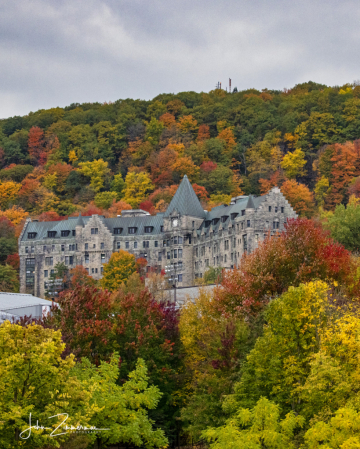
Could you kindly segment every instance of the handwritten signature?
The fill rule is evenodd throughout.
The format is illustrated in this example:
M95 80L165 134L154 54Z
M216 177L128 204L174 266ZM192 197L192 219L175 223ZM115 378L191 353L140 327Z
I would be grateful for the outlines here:
M20 433L19 437L24 440L28 439L31 435L32 429L39 430L52 430L49 437L54 437L74 432L91 431L91 432L100 431L107 431L111 429L106 428L102 429L95 426L84 426L80 425L76 426L69 426L65 424L69 416L67 413L61 413L47 418L49 419L61 417L65 417L64 418L61 423L54 429L54 431L52 427L45 427L39 424L38 420L36 421L36 425L32 425L31 414L30 412L29 419L29 427Z

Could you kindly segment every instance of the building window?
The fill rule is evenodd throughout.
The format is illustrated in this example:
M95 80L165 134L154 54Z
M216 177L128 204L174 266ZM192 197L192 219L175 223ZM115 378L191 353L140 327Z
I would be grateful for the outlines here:
M65 245L61 245L61 251L65 251Z
M162 252L158 252L158 261L162 261Z
M171 254L168 250L167 255L167 259L170 259L171 258Z
M160 226L160 232L164 232L164 226L162 226L164 225Z
M178 244L183 244L183 237L179 236L178 239Z
M137 230L137 228L135 227L129 227L128 229L128 233L131 234L135 234Z
M281 207L281 213L284 213L284 207Z
M88 243L85 243L85 250L88 250Z
M244 251L247 251L247 235L244 235L243 238L243 243Z
M126 249L129 249L129 242L127 241L126 240L125 245Z
M103 274L103 265L100 270L101 270L101 274Z
M101 254L101 263L105 263L105 254Z
M192 227L194 230L195 226L195 221L192 221Z
M143 248L149 248L149 241L143 241Z
M62 230L61 233L61 237L65 237L69 236L70 232L70 230Z
M72 230L72 236L76 236L76 230Z
M163 240L163 247L166 247L167 246L166 242L167 244L166 240Z
M91 269L92 274L96 273L95 272L94 268Z
M56 235L57 231L48 231L47 236L48 234L48 238L52 238L56 237Z
M250 220L247 220L247 227L250 227L251 225L251 224Z
M279 212L278 211L278 207L276 205L275 207L275 213Z
M134 244L134 249L137 249L138 245L138 242L135 241Z
M47 250L47 246L43 246L43 251L46 251Z
M182 249L178 249L178 257L181 258L182 258L183 252L183 250Z
M177 245L178 243L178 237L176 236L172 239L173 241L173 243Z
M279 229L279 221L274 221L273 224L273 229Z
M145 226L145 233L151 233L153 229L153 227L151 226Z
M241 215L244 216L246 211L245 210L241 210Z
M45 265L50 266L54 265L53 264L53 257L46 257L45 260Z
M31 246L31 252L34 252L35 251L35 247L33 246Z
M174 258L178 258L177 257L178 253L177 255L178 252L175 248L174 253Z
M182 274L178 274L178 282L182 282L183 278L182 280L183 275Z
M228 250L229 248L229 241L227 240L225 240L225 250Z
M89 263L89 254L85 254L85 263Z
M54 275L54 269L51 269L50 271L50 275Z
M26 261L26 265L35 265L35 258L27 258Z
M114 228L114 234L121 234L123 229L124 228Z
M35 239L37 234L36 232L28 232L28 239Z
M227 260L227 255L225 255L224 257L224 261L226 264Z
M154 244L155 247L158 247L158 241L155 241Z
M44 270L44 277L48 277L48 270Z
M100 248L100 249L104 249L104 245L105 246L103 242L102 241Z
M25 247L25 253L28 253L28 247Z
M96 247L96 244L93 244L93 249L97 248Z
M271 206L268 206L268 211L271 212Z
M65 256L65 264L68 265L72 265L73 263L73 256Z
M98 228L91 228L91 233L92 235L97 234L98 234Z
M52 251L55 251L55 245L52 245Z
M119 242L117 242L117 249L120 249L121 243Z

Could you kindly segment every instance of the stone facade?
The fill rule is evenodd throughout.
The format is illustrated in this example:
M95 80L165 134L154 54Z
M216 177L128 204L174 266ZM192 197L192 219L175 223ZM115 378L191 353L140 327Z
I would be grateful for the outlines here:
M28 219L19 238L20 278L21 291L44 297L52 271L57 263L62 262L70 269L82 264L93 278L101 279L103 264L107 262L113 252L123 249L147 260L147 269L166 270L172 283L179 287L192 286L197 277L202 277L208 266L231 268L238 264L244 251L252 251L268 234L283 230L287 219L297 216L278 188L274 187L268 194L260 197L242 196L233 199L230 205L218 206L209 212L204 211L188 180L185 176L165 213L152 216L141 210L123 211L122 215L115 218L107 218L97 215L89 217L72 217L60 222L38 222Z

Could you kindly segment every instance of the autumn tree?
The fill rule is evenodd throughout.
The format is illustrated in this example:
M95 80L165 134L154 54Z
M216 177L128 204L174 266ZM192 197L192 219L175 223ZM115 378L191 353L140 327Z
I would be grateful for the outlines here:
M136 271L136 267L135 256L123 250L118 250L120 251L112 254L108 263L104 264L103 276L101 282L102 287L111 291L114 291L121 287L122 284L126 282L133 272L134 273Z
M235 313L239 312L249 314L257 313L262 310L270 298L287 290L289 286L297 286L301 283L308 282L313 279L332 280L341 283L350 295L356 295L359 287L356 276L356 268L349 252L342 246L331 239L326 231L316 225L313 221L305 219L292 219L287 222L284 232L275 237L267 238L251 253L243 256L238 268L224 273L221 288L216 291L217 304L220 310Z
M44 133L42 129L36 126L30 128L28 136L28 148L30 157L39 165L44 165L46 161L46 155L44 146L45 144L44 137Z
M6 181L4 182L0 182L0 208L3 210L7 209L9 206L13 206L17 199L18 194L21 188L21 184L13 182L14 181Z
M102 159L99 159L92 162L80 162L78 171L85 176L90 178L90 186L97 192L102 189L104 185L105 177L110 173L110 169L108 167L108 163Z
M151 180L148 175L144 172L136 173L132 171L127 174L125 181L126 186L124 190L124 195L123 197L124 201L131 205L133 207L137 207L145 198L147 193L154 189L154 185L152 184Z
M300 216L309 218L313 215L314 211L314 199L313 194L308 187L303 184L298 183L294 180L287 180L281 185L281 190L285 197L294 209Z
M286 175L289 179L293 179L299 176L303 176L306 174L304 170L304 165L306 164L305 155L301 149L297 148L292 152L288 152L283 158L280 164L284 171Z

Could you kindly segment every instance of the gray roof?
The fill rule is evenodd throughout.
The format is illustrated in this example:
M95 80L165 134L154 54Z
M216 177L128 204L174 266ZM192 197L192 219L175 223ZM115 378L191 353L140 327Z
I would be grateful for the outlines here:
M167 217L175 210L182 215L186 215L196 217L205 218L206 213L202 207L199 200L192 187L186 175L185 175L179 186L166 211L163 217Z
M12 310L14 309L32 306L38 305L42 305L51 306L52 302L34 296L30 294L0 292L0 311Z

